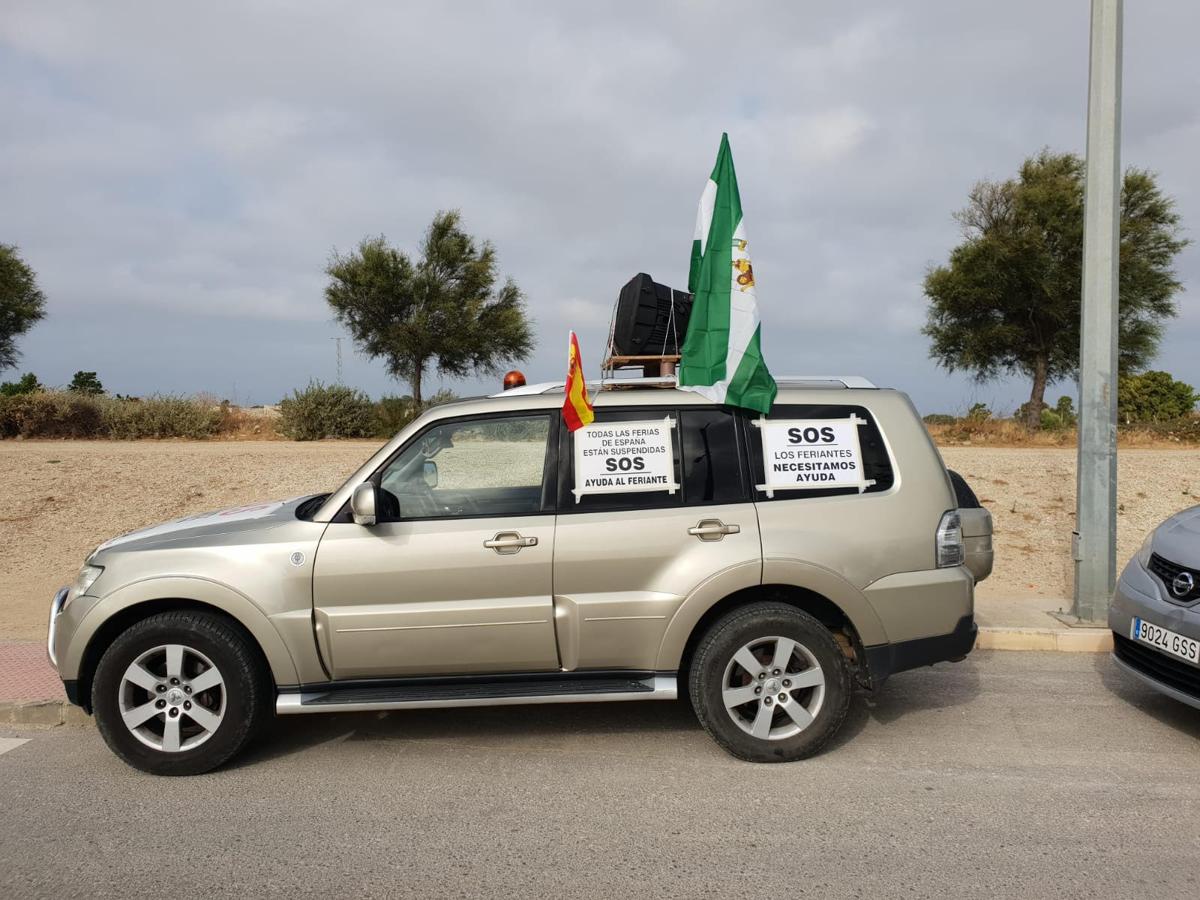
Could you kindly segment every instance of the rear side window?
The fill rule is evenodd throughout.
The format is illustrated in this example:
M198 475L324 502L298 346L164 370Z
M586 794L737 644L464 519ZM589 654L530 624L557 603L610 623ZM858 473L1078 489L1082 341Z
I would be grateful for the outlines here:
M747 499L740 448L741 440L736 420L730 412L718 409L684 409L679 413L681 444L684 468L684 501L686 505L703 505L742 502Z
M853 415L864 421L857 426L865 479L875 482L862 491L867 494L887 491L893 486L895 479L892 463L881 433L873 417L865 407L853 405L775 405L767 419L775 420L844 419ZM756 487L755 496L758 503L771 500L794 500L830 496L853 495L859 493L856 488L776 490L772 499ZM752 477L755 487L765 482L761 430L747 422L745 430L748 436Z

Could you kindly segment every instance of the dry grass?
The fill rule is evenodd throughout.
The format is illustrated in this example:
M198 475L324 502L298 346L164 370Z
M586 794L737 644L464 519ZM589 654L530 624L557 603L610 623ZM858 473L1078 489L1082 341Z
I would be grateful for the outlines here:
M1075 428L1054 430L1044 429L1034 431L1011 419L991 419L980 421L961 419L952 424L926 424L927 429L938 445L944 447L961 446L1055 448L1073 448L1077 446L1077 433ZM1167 426L1126 427L1118 430L1118 447L1123 448L1160 449L1193 448L1200 446L1200 420L1193 420L1175 428Z
M247 408L230 406L225 409L221 427L216 439L235 441L258 440L282 440L286 439L278 432L277 426L279 415L277 408L271 407L259 407Z

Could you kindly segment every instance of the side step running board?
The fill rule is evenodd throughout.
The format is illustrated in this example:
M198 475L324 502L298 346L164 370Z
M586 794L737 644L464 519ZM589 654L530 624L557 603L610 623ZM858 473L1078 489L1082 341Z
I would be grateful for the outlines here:
M277 700L276 711L279 715L318 712L361 712L406 709L556 703L605 702L678 698L676 676L654 676L642 679L573 679L457 684L402 686L387 686L281 693Z

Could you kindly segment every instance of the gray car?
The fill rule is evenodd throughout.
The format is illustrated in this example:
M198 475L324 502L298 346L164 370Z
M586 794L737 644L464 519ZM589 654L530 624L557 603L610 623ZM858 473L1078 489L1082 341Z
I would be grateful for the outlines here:
M1141 548L1122 572L1109 612L1109 625L1113 632L1115 659L1119 666L1155 689L1193 707L1200 708L1200 508L1199 504L1172 516L1148 535Z

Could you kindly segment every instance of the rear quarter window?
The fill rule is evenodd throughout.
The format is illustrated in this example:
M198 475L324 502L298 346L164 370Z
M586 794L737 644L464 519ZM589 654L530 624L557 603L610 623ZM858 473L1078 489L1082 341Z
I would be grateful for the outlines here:
M853 414L866 422L857 426L865 478L875 482L864 490L864 494L879 493L889 490L895 482L893 465L881 432L873 416L864 406L840 405L775 405L767 419L774 420L843 419ZM764 502L859 494L858 489L851 487L818 489L775 490L773 498L768 498L765 492L755 489L756 502ZM750 462L754 485L762 485L765 480L761 432L747 418L745 422L750 452Z

